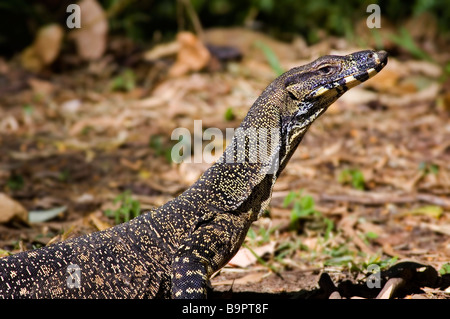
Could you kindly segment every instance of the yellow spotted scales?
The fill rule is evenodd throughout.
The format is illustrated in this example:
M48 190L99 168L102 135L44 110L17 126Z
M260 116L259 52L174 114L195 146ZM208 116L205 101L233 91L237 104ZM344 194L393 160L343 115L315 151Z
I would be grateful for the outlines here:
M147 212L132 220L109 229L0 259L0 298L206 298L207 283L211 274L223 267L235 254L241 245L251 224L269 204L274 183L314 120L326 111L327 107L348 90L378 73L387 64L387 52L366 50L343 56L324 56L306 65L291 69L273 81L263 92L250 109L221 158L214 164L189 188L179 196L157 209Z

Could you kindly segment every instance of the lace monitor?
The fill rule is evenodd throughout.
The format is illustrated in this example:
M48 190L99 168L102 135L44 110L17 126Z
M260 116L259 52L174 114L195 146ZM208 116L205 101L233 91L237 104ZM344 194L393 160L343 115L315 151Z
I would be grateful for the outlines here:
M105 230L82 236L38 249L20 253L0 259L0 298L206 298L208 278L227 263L239 249L252 222L256 220L269 203L274 184L313 121L326 111L327 107L348 90L377 74L387 64L387 52L367 50L343 56L330 55L321 57L306 65L294 68L275 79L261 94L250 109L223 155L189 188L177 197L158 208L144 213L130 221ZM266 150L255 155L255 145L261 147L264 141L260 136L265 136Z

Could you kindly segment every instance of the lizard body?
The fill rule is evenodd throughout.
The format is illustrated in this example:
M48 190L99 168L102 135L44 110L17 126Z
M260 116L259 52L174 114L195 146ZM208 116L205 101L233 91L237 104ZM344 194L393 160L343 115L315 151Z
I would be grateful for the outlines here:
M312 122L324 112L328 106L348 90L378 73L387 64L387 53L383 51L361 51L345 56L324 56L306 65L292 69L275 79L263 92L253 104L221 158L215 163L189 188L179 196L160 207L115 227L55 244L39 249L20 253L0 259L0 298L206 298L206 283L213 272L224 266L235 254L241 245L252 222L256 220L269 203L274 183L288 162Z

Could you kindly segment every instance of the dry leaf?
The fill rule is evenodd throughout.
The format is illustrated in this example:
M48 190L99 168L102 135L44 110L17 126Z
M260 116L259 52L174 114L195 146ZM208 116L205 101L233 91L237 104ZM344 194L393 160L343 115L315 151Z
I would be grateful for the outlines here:
M422 206L406 212L401 215L422 215L438 219L442 216L443 212L443 208L439 206L435 205L425 205L427 206Z
M157 45L144 53L143 58L148 61L151 61L160 59L169 56L174 55L178 53L180 48L180 44L178 41L176 41L171 42Z
M72 99L66 101L61 104L61 111L68 114L76 114L80 109L82 105L82 103L80 99Z
M128 110L124 110L121 114L116 114L113 116L109 115L105 115L100 117L94 118L95 117L90 118L86 118L78 121L71 127L69 131L71 136L75 136L79 134L87 127L92 127L98 130L105 130L109 128L123 127L126 120L129 117L130 113Z
M18 219L24 222L28 222L28 213L26 209L18 202L12 199L3 193L0 193L0 223L6 223L14 219Z
M169 75L173 77L180 76L187 73L191 71L198 71L205 67L208 63L210 59L210 54L208 50L200 40L193 34L189 32L180 32L177 36L177 41L180 47L177 56L176 62L172 66L169 71Z
M50 208L52 209L34 211L30 211L28 215L28 221L31 223L38 223L48 221L61 215L67 208L66 206L60 206L62 207Z
M245 248L241 248L235 256L230 260L228 264L237 267L245 268L255 263L257 259L249 249ZM260 257L266 254L272 254L274 250L275 246L275 241L270 243L253 249L253 252Z
M349 238L357 245L359 249L367 254L373 254L373 252L371 248L367 245L364 242L358 235L354 228L358 221L357 220L356 216L350 215L348 215L341 220L339 224L339 228L343 231L345 235Z
M372 88L379 92L385 92L392 93L393 89L395 91L401 75L395 67L391 67L390 63L384 70L377 75L377 79L370 79L364 83L363 87L368 88Z
M34 44L36 54L38 55L44 65L48 65L52 63L56 58L60 51L61 44L63 36L63 32L62 27L56 24L52 24L41 28Z
M104 222L101 220L96 216L96 212L89 214L89 218L90 220L99 231L101 231L109 228L112 227L109 223L105 222Z
M24 50L21 56L21 63L23 67L31 71L37 72L53 62L59 54L63 37L63 29L57 23L42 27L38 32L36 38L32 45Z
M437 232L445 235L450 236L450 225L444 224L446 225L438 225L427 223L420 223L420 225L421 227L429 229L435 232Z
M47 96L53 92L55 88L55 86L51 83L47 81L38 79L36 78L29 78L28 83L32 89L33 93L37 95Z
M71 38L75 40L79 56L85 60L94 60L100 58L106 50L107 42L108 24L106 15L102 7L94 0L83 0L78 3L80 7L82 20L81 23L81 28L73 31L70 35Z

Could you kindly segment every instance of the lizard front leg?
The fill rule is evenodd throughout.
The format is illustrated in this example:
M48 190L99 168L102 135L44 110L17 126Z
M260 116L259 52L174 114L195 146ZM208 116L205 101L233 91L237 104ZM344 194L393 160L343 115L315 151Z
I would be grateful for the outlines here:
M239 217L229 214L220 214L206 223L202 224L192 232L188 238L180 245L174 256L172 266L172 298L179 299L202 299L206 298L206 288L210 276L232 258L239 248L247 232L248 227L239 222Z

